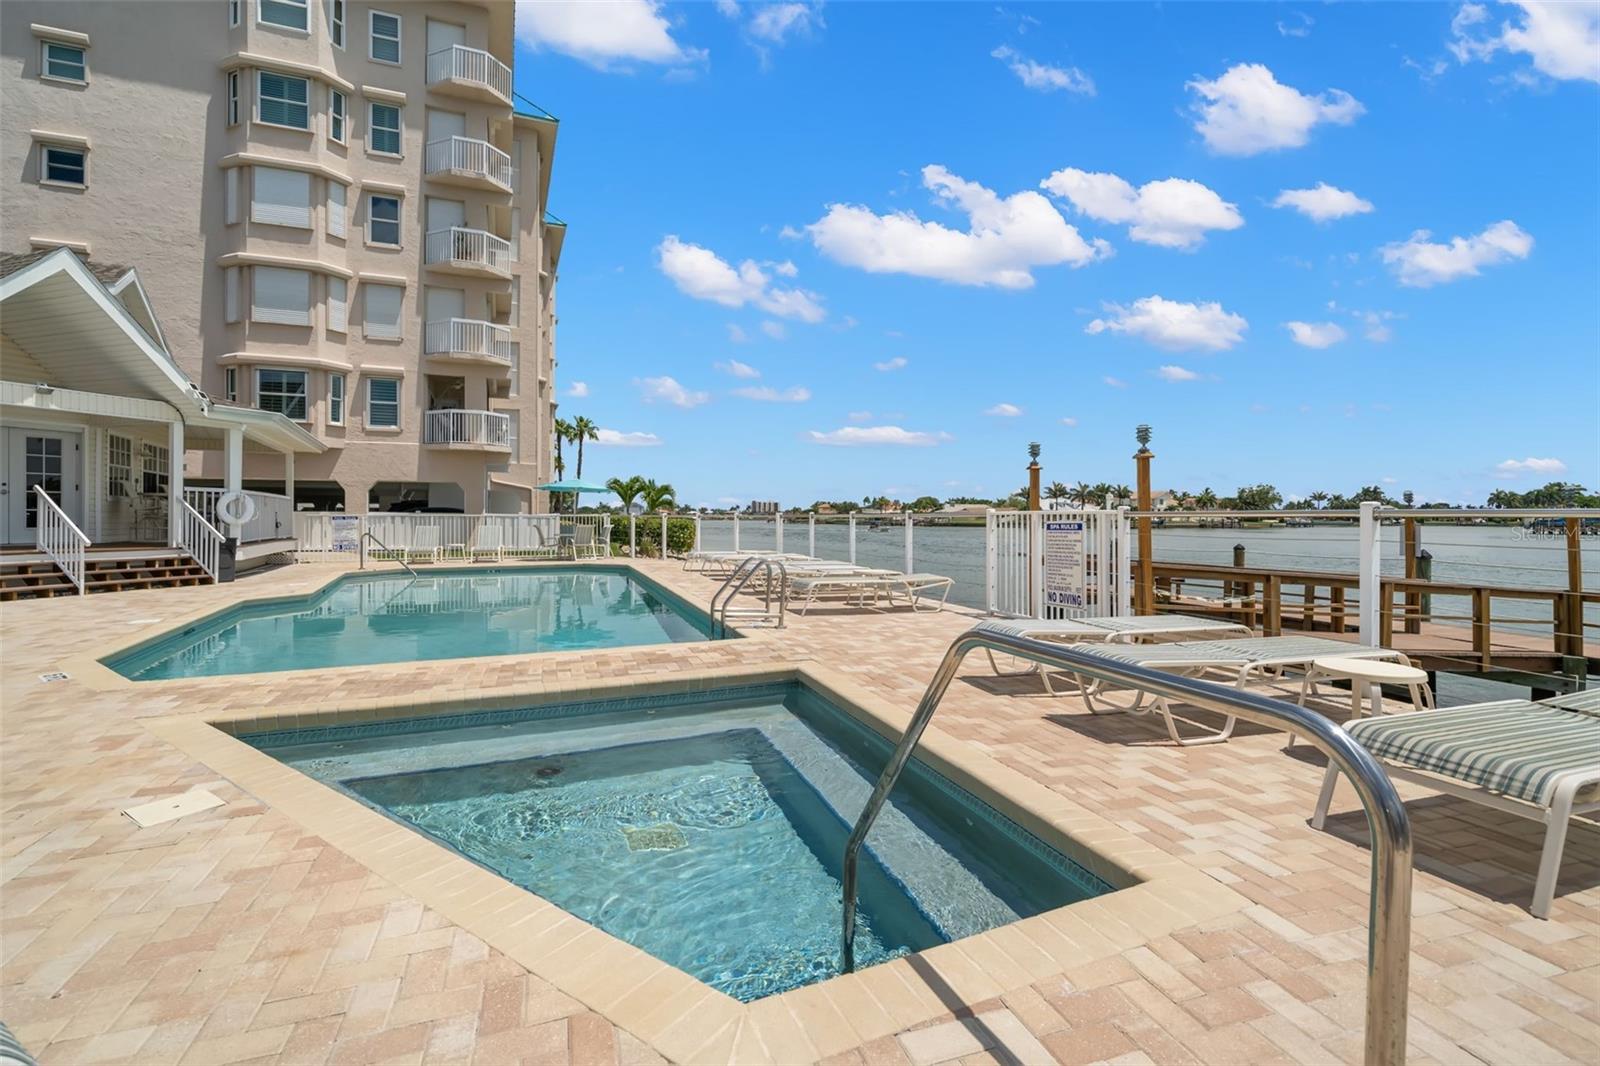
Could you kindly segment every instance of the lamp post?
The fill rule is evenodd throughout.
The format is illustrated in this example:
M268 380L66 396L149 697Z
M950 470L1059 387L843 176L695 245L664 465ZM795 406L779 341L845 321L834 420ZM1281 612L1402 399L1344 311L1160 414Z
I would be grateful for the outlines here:
M1041 450L1040 445L1036 442L1031 442L1028 447L1030 462L1028 468L1028 511L1033 512L1041 511L1041 497L1040 486L1041 466L1038 460Z
M1136 487L1138 508L1143 513L1138 520L1138 536L1139 546L1138 569L1135 593L1135 610L1138 615L1154 614L1152 521L1149 515L1153 505L1153 500L1150 476L1150 464L1153 454L1148 445L1152 437L1151 426L1141 423L1136 428L1136 439L1140 447L1134 456L1136 467Z

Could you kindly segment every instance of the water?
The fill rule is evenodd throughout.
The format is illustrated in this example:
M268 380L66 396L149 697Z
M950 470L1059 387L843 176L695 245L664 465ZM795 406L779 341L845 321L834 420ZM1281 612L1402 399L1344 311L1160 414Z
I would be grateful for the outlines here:
M455 571L441 576L371 575L345 577L318 594L230 609L109 660L106 664L130 679L148 680L263 672L709 640L706 616L650 582L613 570L591 567L555 569L541 566L535 569Z
M746 1002L839 973L842 850L888 751L886 743L808 691L786 686L732 701L667 704L652 710L604 711L606 705L574 706L558 717L375 737L344 729L343 739L300 742L304 735L282 734L256 742L276 757L396 818L592 924ZM974 933L1105 891L1102 883L915 761L868 840L861 864L857 964L868 965Z

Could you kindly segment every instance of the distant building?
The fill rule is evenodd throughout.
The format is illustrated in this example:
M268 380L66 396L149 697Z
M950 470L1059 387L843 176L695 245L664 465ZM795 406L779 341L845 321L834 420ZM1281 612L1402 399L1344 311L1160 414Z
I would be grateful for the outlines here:
M837 513L835 507L830 503L823 502L818 504L815 508L815 513L821 515L829 515Z
M748 508L749 513L754 514L778 514L780 507L777 501L752 501Z

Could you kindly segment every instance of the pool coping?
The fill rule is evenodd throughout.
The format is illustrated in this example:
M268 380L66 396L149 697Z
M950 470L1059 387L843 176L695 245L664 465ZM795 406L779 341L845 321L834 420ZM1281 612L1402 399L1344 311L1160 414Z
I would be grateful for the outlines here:
M771 662L668 672L604 683L534 683L479 697L469 693L423 700L402 696L321 703L286 712L275 708L142 718L143 726L531 971L675 1061L810 1062L888 1035L1246 907L1249 900L1186 862L1142 841L1096 813L931 726L919 744L918 755L933 768L1113 886L1113 891L906 957L745 1004L606 933L419 833L248 745L235 734L526 707L549 703L699 692L730 685L796 682L808 686L881 735L896 739L910 716L838 672L811 661L777 659Z

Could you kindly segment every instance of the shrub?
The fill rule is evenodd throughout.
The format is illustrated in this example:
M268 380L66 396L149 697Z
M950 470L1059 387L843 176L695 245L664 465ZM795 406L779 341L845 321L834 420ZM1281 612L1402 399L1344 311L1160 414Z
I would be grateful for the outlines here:
M638 552L641 557L660 557L661 522L659 516L635 518ZM668 520L668 549L670 554L682 555L693 549L695 530L694 519L682 517L673 517ZM629 541L627 516L619 515L613 518L611 530L611 542L614 554L625 555Z

